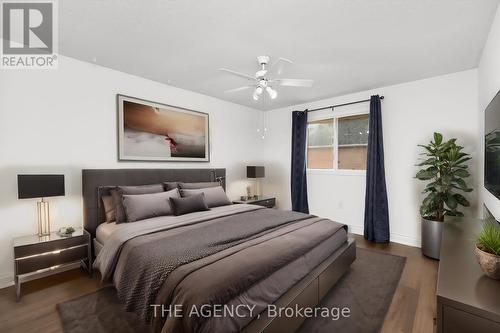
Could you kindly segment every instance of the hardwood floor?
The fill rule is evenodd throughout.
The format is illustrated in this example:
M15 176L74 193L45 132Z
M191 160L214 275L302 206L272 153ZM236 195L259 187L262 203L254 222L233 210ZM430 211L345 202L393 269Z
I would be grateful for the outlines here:
M377 244L367 241L361 236L355 236L358 247L403 256L407 258L406 264L381 331L383 333L395 333L399 332L410 333L432 333L434 329L434 319L436 316L436 290L438 266L438 261L430 259L422 255L420 249L395 243L383 244Z
M101 287L97 273L91 280L83 271L74 270L24 284L22 290L23 297L20 302L16 302L14 287L5 288L0 290L0 332L62 332L61 324L56 310L56 304L94 291ZM355 236L358 247L371 249L378 251L407 257L407 262L382 329L383 333L395 333L399 332L426 333L433 332L433 319L436 313L435 294L437 276L438 262L427 258L421 255L420 249L394 243L386 244L375 244L368 242L359 236Z

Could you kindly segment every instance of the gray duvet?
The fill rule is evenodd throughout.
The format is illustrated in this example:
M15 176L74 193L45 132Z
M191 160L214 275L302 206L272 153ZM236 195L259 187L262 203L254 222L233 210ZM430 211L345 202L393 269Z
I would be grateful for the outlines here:
M104 279L113 279L119 297L124 303L127 310L136 312L145 320L153 322L154 331L173 332L211 332L215 330L238 331L252 318L209 318L198 316L152 317L151 304L180 305L185 312L204 305L245 303L249 300L240 297L264 280L269 279L287 265L292 265L313 252L316 247L334 238L339 230L343 230L343 225L313 216L294 212L288 212L247 205L233 205L203 213L196 213L178 217L157 218L147 222L136 222L134 226L111 235L96 259L95 265L101 272ZM294 283L306 273L299 270L299 274L291 274L290 280ZM338 234L336 243L341 244L345 239L345 231ZM268 299L271 303L281 295L274 293L274 299ZM322 256L329 255L328 251L323 251ZM293 285L284 280L284 285ZM262 295L266 299L271 295Z

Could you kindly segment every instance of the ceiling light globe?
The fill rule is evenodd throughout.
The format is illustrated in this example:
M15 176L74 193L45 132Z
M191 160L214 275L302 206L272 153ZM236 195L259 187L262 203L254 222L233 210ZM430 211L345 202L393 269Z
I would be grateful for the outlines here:
M266 90L269 95L271 99L276 99L277 97L277 91L268 86L267 88L266 86Z

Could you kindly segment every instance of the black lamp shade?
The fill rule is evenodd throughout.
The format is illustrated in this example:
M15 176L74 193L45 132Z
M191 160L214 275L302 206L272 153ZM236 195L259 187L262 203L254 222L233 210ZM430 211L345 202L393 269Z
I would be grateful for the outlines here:
M57 196L61 196L65 195L65 188L64 175L47 174L45 175L18 175L18 199L37 198Z
M265 167L263 166L247 166L247 178L264 178L265 176Z

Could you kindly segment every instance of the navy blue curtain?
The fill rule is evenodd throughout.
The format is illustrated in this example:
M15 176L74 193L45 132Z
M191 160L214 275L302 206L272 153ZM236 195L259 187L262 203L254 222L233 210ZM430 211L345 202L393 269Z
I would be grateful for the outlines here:
M389 231L389 219L387 194L385 178L384 157L381 106L380 97L376 95L371 97L370 104L369 132L368 139L367 172L366 179L365 211L364 222L364 237L368 240L379 243L384 243L389 242L390 238Z
M306 163L307 122L307 111L294 111L292 114L292 144L291 167L291 186L292 210L298 212L309 213L307 194Z

